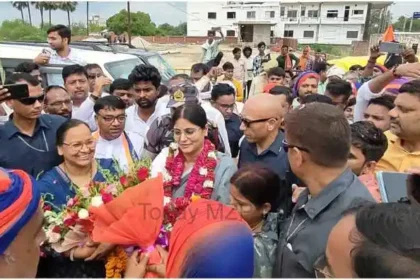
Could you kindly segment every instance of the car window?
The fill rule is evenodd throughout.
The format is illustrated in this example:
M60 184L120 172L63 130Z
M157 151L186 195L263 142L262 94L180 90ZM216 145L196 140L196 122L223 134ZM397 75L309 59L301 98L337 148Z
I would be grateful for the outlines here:
M157 55L154 55L146 57L147 61L152 65L158 69L164 81L168 81L173 76L177 73L176 72L159 54L155 54Z
M106 63L104 65L106 69L111 75L114 79L123 78L127 79L129 75L136 66L138 65L145 64L139 59L130 59L128 60L118 61Z

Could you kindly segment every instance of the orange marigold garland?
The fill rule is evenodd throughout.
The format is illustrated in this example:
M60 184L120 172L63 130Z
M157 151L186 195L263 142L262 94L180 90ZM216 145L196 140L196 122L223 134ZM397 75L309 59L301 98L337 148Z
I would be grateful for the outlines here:
M122 278L123 273L125 269L128 257L126 252L125 251L122 247L118 246L117 248L108 255L106 265L105 264L106 272L106 278Z

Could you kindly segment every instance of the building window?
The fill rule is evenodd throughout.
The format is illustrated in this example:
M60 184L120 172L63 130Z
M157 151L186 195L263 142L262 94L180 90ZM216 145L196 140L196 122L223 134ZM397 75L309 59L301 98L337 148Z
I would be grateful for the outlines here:
M274 37L274 30L271 30L270 33L270 37Z
M227 19L235 19L236 17L236 12L227 12Z
M327 13L327 18L337 18L338 16L338 10L328 10Z
M235 31L233 30L227 30L226 36L231 37L235 37Z
M294 31L292 30L285 30L284 33L284 37L293 37L294 33Z
M306 7L302 6L301 9L301 17L305 17L306 11Z
M347 37L345 38L350 39L357 39L358 37L358 31L347 31Z
M308 13L308 17L311 18L318 18L318 10L309 10Z
M303 33L303 37L306 38L314 38L314 31L304 31Z
M281 7L280 10L280 17L284 17L285 15L285 7Z
M209 12L208 15L208 19L216 19L216 17L217 17L215 12Z
M297 18L297 15L298 11L296 10L288 10L287 15L288 18Z
M364 10L353 10L353 15L363 15L364 14Z
M247 14L247 18L250 19L255 19L256 17L256 12L254 11L248 11Z
M266 11L265 13L265 17L268 18L275 18L275 11Z

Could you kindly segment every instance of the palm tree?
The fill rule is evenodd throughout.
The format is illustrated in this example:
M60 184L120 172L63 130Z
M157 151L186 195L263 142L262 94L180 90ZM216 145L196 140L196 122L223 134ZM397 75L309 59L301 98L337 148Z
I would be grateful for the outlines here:
M29 21L30 25L32 26L31 11L30 6L30 2L25 2L27 3L26 6L28 11Z
M89 36L89 3L87 0L86 5L86 20L87 20L86 24L86 28L87 36Z
M67 12L68 22L69 29L71 27L70 14L70 13L75 11L78 3L76 2L61 2L59 5L59 9L60 9Z
M13 7L17 9L21 12L22 22L25 22L24 18L23 9L26 8L27 2L12 2Z
M49 24L51 27L51 14L52 10L57 10L58 6L59 3L55 2L46 2L42 3L44 4L44 9L47 10L48 10L49 14Z
M31 4L35 6L36 9L40 10L41 18L41 28L45 27L44 26L44 17L43 17L45 6L44 2L32 2Z

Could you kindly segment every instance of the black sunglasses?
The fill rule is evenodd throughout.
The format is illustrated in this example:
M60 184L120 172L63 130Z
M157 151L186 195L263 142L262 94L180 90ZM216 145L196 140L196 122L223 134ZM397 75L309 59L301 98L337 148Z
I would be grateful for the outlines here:
M265 122L271 119L274 119L272 118L259 119L255 120L248 120L244 118L240 117L241 122L247 127L251 127L249 126L254 123Z
M19 102L25 105L31 105L38 101L41 103L43 103L45 98L45 96L43 93L42 95L35 97L26 97L28 98L17 99Z
M298 149L305 152L310 153L310 151L306 148L305 148L298 146L289 144L285 139L282 142L283 149L284 149L287 154L290 148L291 149L296 148Z

